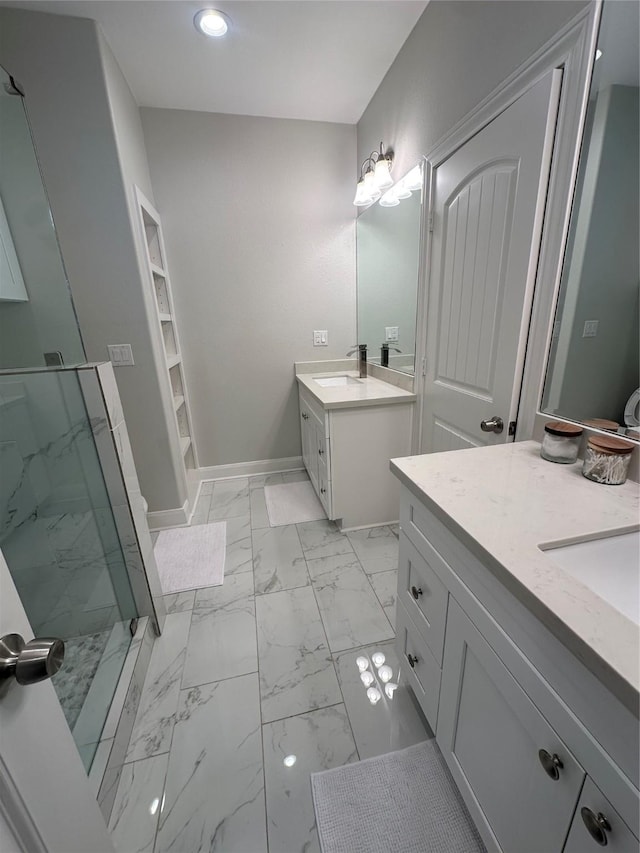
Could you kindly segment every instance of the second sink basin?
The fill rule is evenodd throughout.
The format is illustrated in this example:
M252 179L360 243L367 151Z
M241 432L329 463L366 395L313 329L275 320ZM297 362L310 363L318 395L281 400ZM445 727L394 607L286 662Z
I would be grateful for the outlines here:
M550 559L560 567L638 625L640 625L640 579L639 566L640 544L640 530L563 546L542 547Z
M335 387L351 385L357 385L361 383L361 380L347 375L337 375L339 376L323 377L314 377L314 381L322 387Z

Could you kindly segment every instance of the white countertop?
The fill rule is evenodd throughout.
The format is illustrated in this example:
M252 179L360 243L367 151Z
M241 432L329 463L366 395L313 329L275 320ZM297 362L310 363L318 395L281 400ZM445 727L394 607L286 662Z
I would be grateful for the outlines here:
M621 486L608 486L595 483L581 476L581 462L570 466L546 462L540 458L538 442L523 442L391 460L391 470L471 551L519 597L579 658L628 705L637 704L640 687L640 629L632 621L562 569L539 546L562 545L639 527L640 486L630 481Z
M312 394L315 399L326 409L335 409L372 406L412 402L416 400L416 394L402 389L389 383L370 376L360 379L357 371L334 371L330 373L298 374L296 378L299 384ZM347 375L358 379L358 384L351 384L343 386L324 387L315 382L313 377L331 376L333 375Z

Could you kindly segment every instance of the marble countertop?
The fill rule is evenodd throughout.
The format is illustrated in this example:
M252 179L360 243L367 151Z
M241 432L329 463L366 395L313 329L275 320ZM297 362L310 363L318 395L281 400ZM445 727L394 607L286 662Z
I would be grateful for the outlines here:
M391 460L391 471L504 583L533 612L591 671L630 707L637 706L640 689L640 627L554 563L539 546L560 545L639 528L639 485L630 481L621 486L605 486L583 478L580 463L569 466L546 462L540 458L538 442L522 442Z
M328 373L298 374L296 378L299 384L306 389L326 410L412 402L416 400L416 394L371 376L360 379L358 372L345 370ZM353 384L342 386L324 387L315 382L313 377L331 376L336 374L349 376L358 379L358 384Z

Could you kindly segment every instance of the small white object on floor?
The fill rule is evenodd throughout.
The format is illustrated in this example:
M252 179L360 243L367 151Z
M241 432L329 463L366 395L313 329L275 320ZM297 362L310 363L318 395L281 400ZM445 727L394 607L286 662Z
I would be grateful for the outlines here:
M161 531L155 544L154 551L163 594L219 585L223 584L226 543L226 521L211 523Z
M448 850L457 853L486 853L482 840L469 815L434 739L401 750L310 775L321 853L443 853Z
M316 494L310 481L302 481L283 484L265 486L264 490L266 506L271 527L281 526L317 520L326 519L326 514Z

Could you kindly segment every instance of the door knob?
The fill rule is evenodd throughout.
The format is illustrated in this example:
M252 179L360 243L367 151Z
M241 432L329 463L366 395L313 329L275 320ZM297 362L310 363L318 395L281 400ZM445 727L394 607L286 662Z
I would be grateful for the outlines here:
M587 807L582 807L581 814L585 827L595 842L601 846L607 846L608 842L607 831L611 831L611 826L607 818L601 813L595 814L592 810Z
M551 755L546 749L540 749L538 753L539 760L542 766L549 777L555 781L559 779L560 775L560 771L563 767L563 763L557 754Z
M20 634L8 634L0 638L0 688L14 677L19 684L24 685L34 684L49 678L59 671L64 660L65 646L62 640L55 638L37 638L26 643Z
M487 432L492 432L498 434L502 432L504 428L504 424L502 419L498 416L494 416L489 419L482 420L480 426L482 431Z

